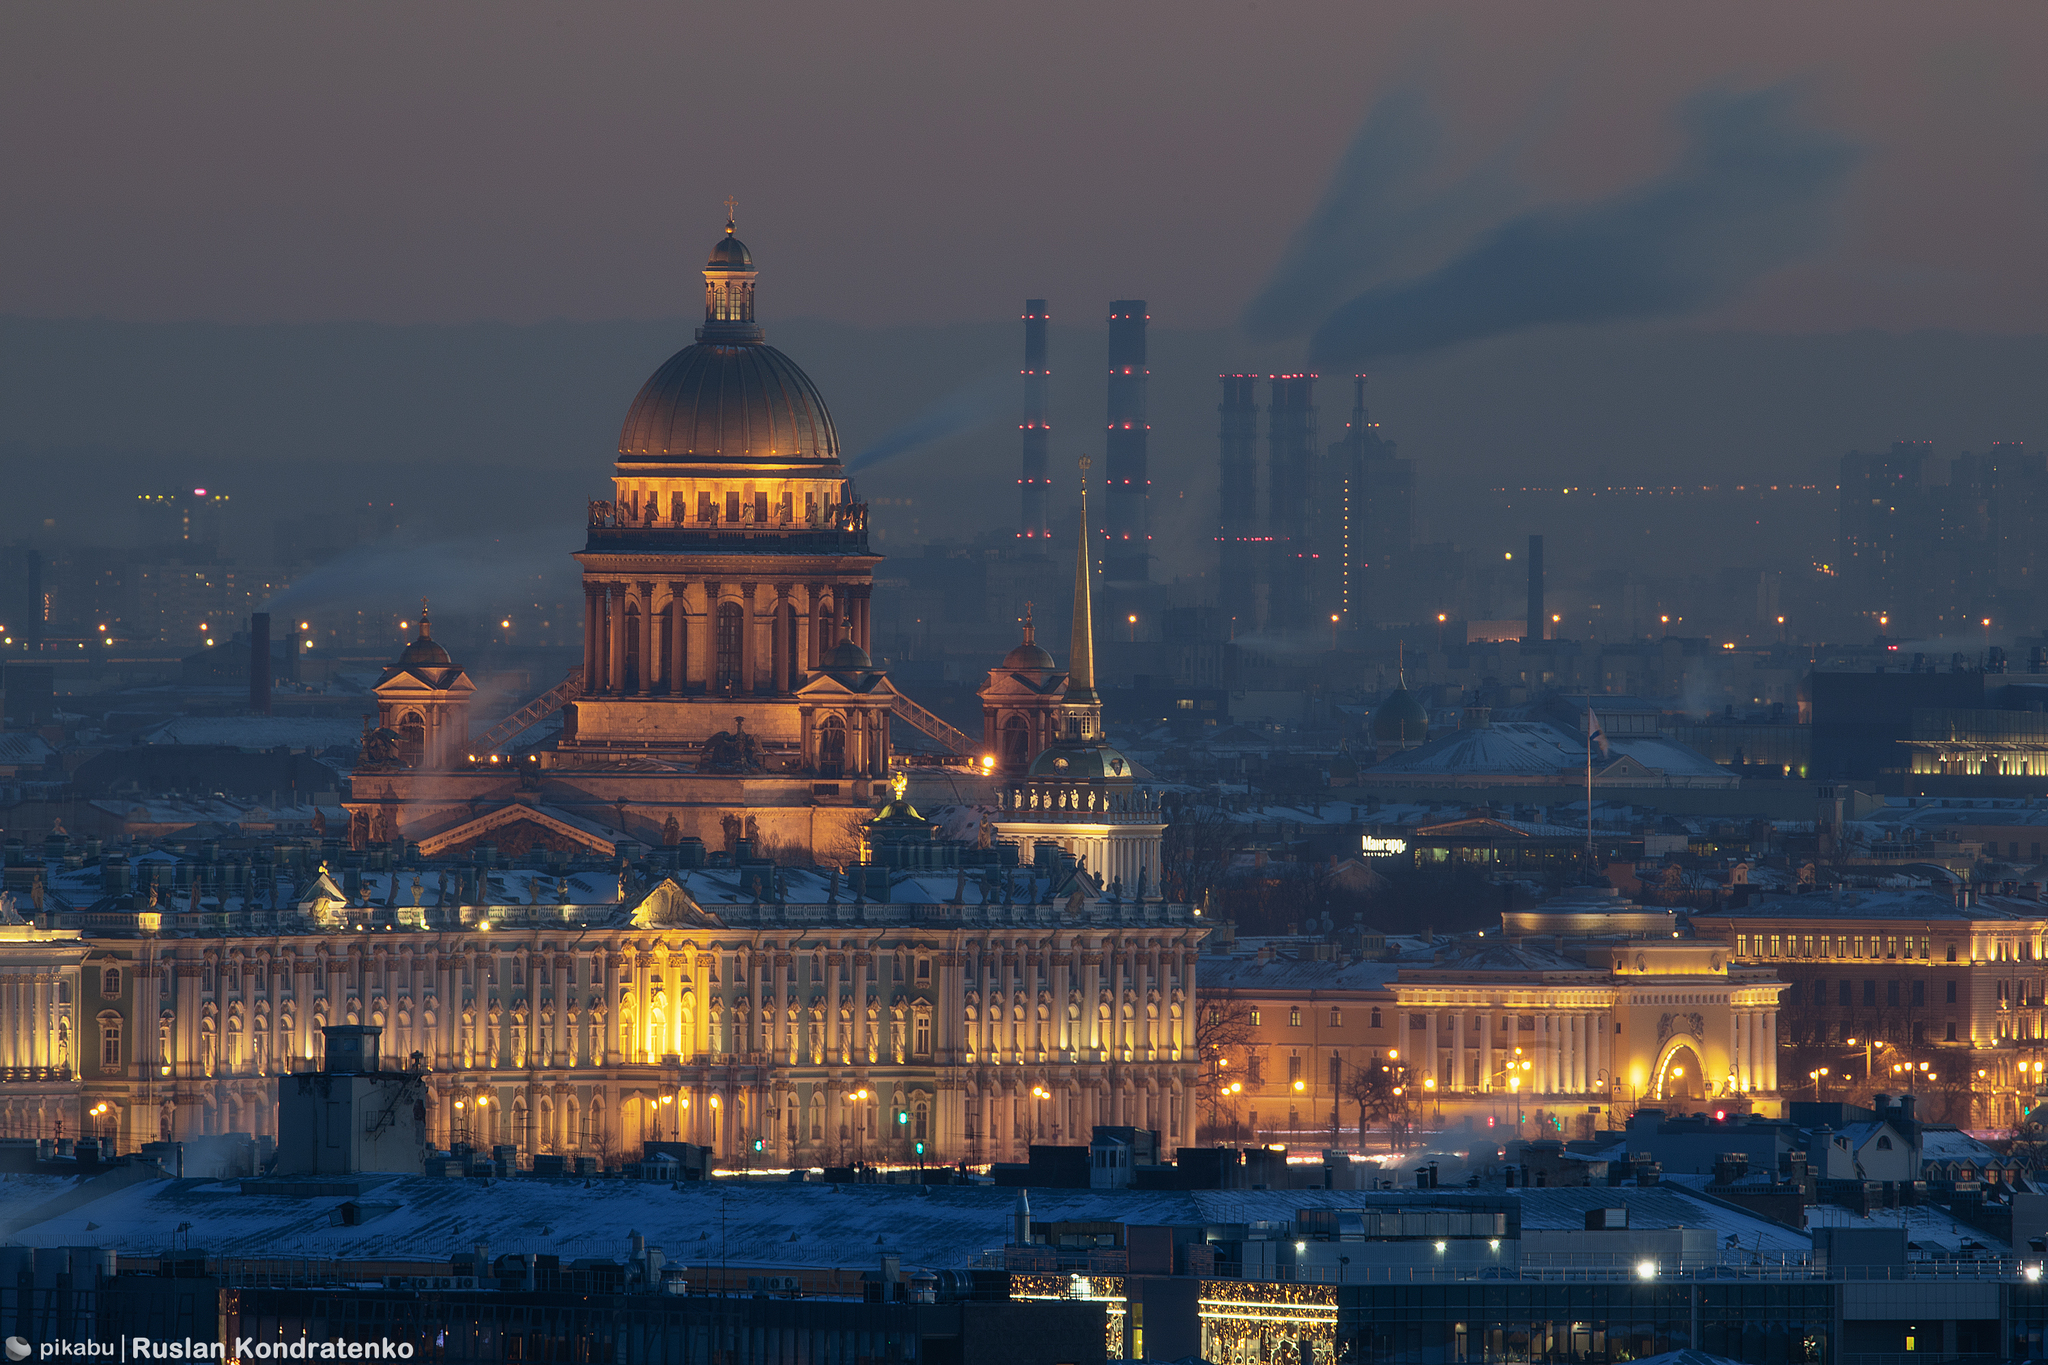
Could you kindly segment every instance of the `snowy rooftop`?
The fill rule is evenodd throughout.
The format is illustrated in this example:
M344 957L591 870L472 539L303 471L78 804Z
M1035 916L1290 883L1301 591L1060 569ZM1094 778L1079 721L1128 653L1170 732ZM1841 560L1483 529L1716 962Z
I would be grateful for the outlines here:
M244 1193L240 1182L165 1180L136 1184L66 1208L58 1197L72 1182L58 1178L17 1176L0 1185L0 1213L16 1242L36 1246L101 1245L129 1255L157 1255L187 1222L191 1245L218 1257L445 1261L486 1241L493 1255L531 1252L565 1257L624 1257L628 1233L637 1231L673 1261L723 1260L735 1266L846 1268L871 1264L883 1249L901 1254L906 1265L942 1269L966 1266L1007 1239L1018 1190L987 1186L911 1186L729 1181L666 1183L619 1180L360 1177L376 1185L357 1196ZM1101 1191L1032 1188L1029 1197L1032 1220L1187 1226L1294 1221L1297 1209L1366 1207L1376 1195L1340 1190ZM1676 1187L1519 1190L1524 1228L1580 1230L1587 1210L1625 1204L1633 1227L1708 1227L1766 1251L1805 1252L1811 1244L1799 1233ZM363 1222L343 1227L338 1207L352 1201L362 1208Z

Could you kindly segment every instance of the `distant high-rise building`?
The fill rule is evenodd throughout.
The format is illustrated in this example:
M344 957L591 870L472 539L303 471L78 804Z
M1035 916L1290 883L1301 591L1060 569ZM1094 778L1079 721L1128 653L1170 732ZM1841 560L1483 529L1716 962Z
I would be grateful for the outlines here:
M1258 375L1220 375L1221 399L1219 406L1219 507L1218 534L1219 606L1237 629L1250 634L1262 619L1259 583L1264 544L1260 531L1257 463Z
M1988 618L1996 630L2038 630L2048 558L2039 550L2048 525L2048 460L2016 443L1997 443L1984 455L1964 453L1945 461L1929 442L1897 442L1884 454L1849 453L1841 461L1838 547L1833 565L1840 610L1875 633L1896 637L1975 636Z
M1045 299L1029 299L1023 320L1025 325L1025 358L1023 371L1022 468L1020 479L1020 539L1040 542L1050 537L1050 485L1048 459L1050 425L1047 404L1047 389L1049 373L1047 332L1049 316Z
M1371 421L1365 402L1366 375L1355 375L1354 402L1344 436L1329 447L1326 468L1332 495L1318 494L1318 514L1337 517L1337 535L1324 537L1325 544L1335 540L1338 558L1334 608L1348 621L1379 620L1371 585L1390 582L1411 570L1407 561L1414 546L1414 463L1398 457L1395 443L1382 438L1378 424Z
M1150 552L1147 388L1148 382L1146 331L1149 320L1145 300L1112 300L1108 328L1108 374L1103 576L1109 581L1145 581L1149 576Z
M139 544L145 551L191 562L209 562L222 557L225 538L224 518L231 498L228 494L195 487L188 491L137 494Z
M1316 453L1316 412L1314 398L1315 374L1269 375L1270 401L1268 406L1269 502L1269 624L1281 629L1299 629L1316 622L1315 578L1318 550L1312 533Z

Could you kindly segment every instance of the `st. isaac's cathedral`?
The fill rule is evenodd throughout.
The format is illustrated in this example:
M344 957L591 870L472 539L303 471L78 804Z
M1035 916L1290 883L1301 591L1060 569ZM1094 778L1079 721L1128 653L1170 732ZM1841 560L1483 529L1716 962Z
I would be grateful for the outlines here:
M623 420L609 498L591 502L581 564L585 606L582 666L550 692L487 731L473 733L468 711L473 685L421 618L420 635L377 682L378 722L352 783L350 844L355 848L415 846L426 859L456 858L486 845L507 860L544 850L572 858L614 857L638 847L734 855L741 846L803 850L824 864L858 861L865 823L892 770L891 718L931 732L971 763L992 811L988 834L1030 861L1041 842L1079 859L1102 886L1158 884L1161 821L1125 759L1103 743L1093 675L1092 596L1084 493L1070 669L1061 671L1031 633L990 673L979 745L898 693L869 652L874 565L865 508L843 466L833 420L819 390L791 358L769 344L756 316L756 265L729 218L704 267L704 320L694 343L673 354L642 386ZM562 731L552 750L506 752L521 730L559 710Z

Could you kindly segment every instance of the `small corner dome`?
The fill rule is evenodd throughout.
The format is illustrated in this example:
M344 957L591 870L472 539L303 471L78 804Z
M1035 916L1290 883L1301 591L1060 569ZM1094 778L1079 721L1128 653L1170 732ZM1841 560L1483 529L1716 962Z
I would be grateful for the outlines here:
M409 644L401 654L399 662L402 667L448 667L452 665L451 657L445 649L428 635L423 635Z
M714 246L707 261L707 268L750 269L753 265L751 254L743 242L734 235L731 224Z
M1372 713L1371 730L1375 742L1418 743L1425 739L1428 726L1427 710L1406 688L1398 688Z
M873 671L873 665L868 653L851 639L845 639L833 648L825 658L823 670L830 673Z
M1005 657L1002 664L1003 669L1024 670L1054 670L1056 666L1054 659L1046 650L1031 641L1015 646Z

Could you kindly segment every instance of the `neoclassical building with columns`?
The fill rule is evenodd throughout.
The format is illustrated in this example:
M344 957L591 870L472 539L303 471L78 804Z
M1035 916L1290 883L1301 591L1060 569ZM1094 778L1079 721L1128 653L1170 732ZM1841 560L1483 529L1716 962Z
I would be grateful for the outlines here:
M987 867L889 876L886 900L879 868L856 889L836 872L749 863L674 871L518 868L379 868L342 876L319 871L292 901L211 886L201 869L195 909L132 894L91 899L103 869L53 870L59 917L92 921L98 933L25 928L0 961L0 1008L14 1002L21 1062L0 1092L13 1136L114 1136L121 1144L275 1132L276 1077L320 1066L325 1024L379 1025L385 1065L424 1070L433 1140L617 1160L658 1136L708 1144L723 1160L764 1165L1022 1160L1029 1143L1075 1139L1102 1122L1155 1128L1168 1149L1191 1140L1196 1079L1192 1013L1202 921L1186 906L1105 897L1064 871Z
M1425 1107L1430 1124L1467 1119L1506 1132L1546 1125L1573 1136L1607 1127L1615 1111L1708 1104L1773 1115L1781 1109L1776 1034L1779 999L1789 985L1767 966L1735 958L1716 940L1674 936L1667 913L1630 904L1606 886L1571 889L1534 910L1503 916L1503 927L1376 963L1293 957L1284 941L1204 959L1205 1009L1232 999L1246 1004L1246 1040L1224 1071L1239 1088L1218 1111L1217 1123L1251 1128L1261 1137L1329 1130L1355 1124L1354 1076L1377 1063L1405 1067L1411 1104Z

